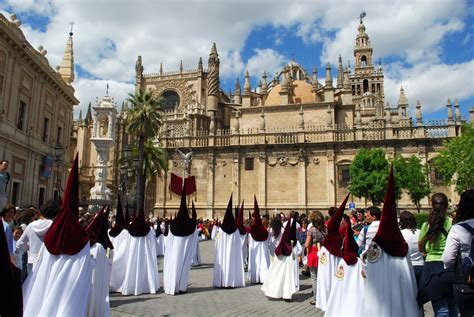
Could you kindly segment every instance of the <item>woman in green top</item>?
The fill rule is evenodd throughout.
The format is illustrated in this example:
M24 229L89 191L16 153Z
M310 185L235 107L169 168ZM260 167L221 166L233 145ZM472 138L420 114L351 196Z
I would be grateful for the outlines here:
M443 316L457 316L457 311L452 292L452 272L445 271L442 260L442 255L445 248L447 236L452 224L451 218L447 214L448 200L446 195L442 193L436 193L431 197L432 209L427 222L423 223L419 237L419 250L426 256L425 261L425 265L419 282L418 301L421 305L431 300L433 308L436 317Z

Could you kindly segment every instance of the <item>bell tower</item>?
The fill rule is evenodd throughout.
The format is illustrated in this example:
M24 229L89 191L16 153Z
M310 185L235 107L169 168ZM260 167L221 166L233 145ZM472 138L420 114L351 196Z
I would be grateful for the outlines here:
M363 22L363 17L365 17L365 11L360 16L360 23L358 29L358 33L356 39L356 43L354 51L355 65L355 70L356 74L359 73L365 73L373 71L373 62L372 57L373 51L368 34L366 32L366 28Z

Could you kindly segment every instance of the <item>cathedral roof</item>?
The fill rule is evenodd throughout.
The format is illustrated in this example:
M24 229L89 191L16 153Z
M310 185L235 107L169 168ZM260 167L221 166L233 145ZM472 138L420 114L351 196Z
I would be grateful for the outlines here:
M290 98L291 103L300 103L304 104L309 103L314 103L315 100L313 94L312 89L312 85L303 80L296 80L292 82L292 86ZM280 100L281 84L278 84L270 90L264 105L280 105Z

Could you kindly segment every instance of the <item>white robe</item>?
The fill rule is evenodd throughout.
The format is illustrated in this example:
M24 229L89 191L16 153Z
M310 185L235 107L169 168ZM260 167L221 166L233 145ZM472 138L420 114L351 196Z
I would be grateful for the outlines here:
M341 258L333 255L323 246L322 246L318 253L319 262L318 263L317 281L316 302L316 308L326 311L327 304L330 294L335 278L335 273L338 265Z
M165 251L165 247L164 236L162 233L160 236L156 238L157 244L157 256L163 256Z
M299 269L298 256L301 256L303 248L302 247L299 241L298 240L296 244L293 248L293 254L295 254L295 259L293 268L293 272L295 276L295 285L296 291L299 291L299 285L300 287L299 278Z
M365 294L363 303L364 315L368 317L389 316L420 316L416 300L417 292L416 281L411 263L407 257L393 257L381 250L380 258L376 262L372 263L367 261L365 285Z
M240 235L238 230L231 234L226 234L220 227L216 234L215 240L214 259L213 287L241 287L245 286L245 282Z
M155 294L158 290L160 285L159 280L158 268L156 250L156 240L154 231L150 230L146 236L138 237L129 236L129 247L126 264L126 270L123 282L118 291L125 295L136 295L148 293L151 294Z
M199 245L199 241L201 240L199 236L199 230L196 229L195 235L196 234L198 238L196 240L196 245L192 259L191 266L197 266L201 265L201 257Z
M74 255L52 255L43 244L38 255L38 260L23 285L23 302L24 316L28 317L32 316L45 317L57 316L78 317L86 316L91 288L92 272L95 264L90 254L90 246L88 242L81 251Z
M128 231L124 229L120 233L119 235L111 239L112 243L114 247L114 254L112 260L112 265L109 284L111 292L118 292L121 287L124 280L127 268L127 264L129 249L130 239L131 237Z
M270 258L268 244L268 240L262 241L255 241L250 234L249 241L249 252L248 275L248 279L252 284L264 282L268 274L270 263Z
M106 251L101 243L95 243L91 248L90 252L96 263L92 273L92 282L87 315L89 317L106 317L110 316L109 288L110 268L110 261L106 254Z
M364 298L365 285L364 287L365 280L362 276L361 272L364 266L362 260L358 258L356 264L352 265L347 264L344 259L341 259L337 268L334 281L332 287L327 303L325 317L335 316L336 317L342 316L355 317L361 317L365 316L362 303Z
M196 245L197 236L196 231L191 235L183 237L173 235L170 230L165 239L166 250L164 258L163 279L163 286L165 294L173 295L176 293L187 291L189 274L192 259Z
M214 240L217 232L219 228L218 226L214 225L212 230L211 233L211 239Z
M265 292L265 296L278 299L292 299L292 294L296 292L296 285L294 271L294 263L296 260L295 254L293 251L292 254L288 256L274 256L274 258L270 265L268 275L260 289Z
M248 233L247 233L243 235L240 235L241 244L242 248L242 255L244 266L246 267L248 266L249 248L249 238L250 234Z

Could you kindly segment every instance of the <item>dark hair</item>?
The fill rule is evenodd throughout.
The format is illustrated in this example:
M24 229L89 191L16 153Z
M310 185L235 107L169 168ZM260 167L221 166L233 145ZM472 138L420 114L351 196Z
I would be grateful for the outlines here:
M411 229L413 233L415 233L417 226L416 219L413 214L408 211L403 211L400 213L399 220L399 224L401 229Z
M465 191L461 194L460 199L458 206L458 211L456 217L457 222L465 220L474 218L474 188L472 188Z
M54 200L50 200L40 207L40 211L43 216L48 219L54 219L58 213L60 209L60 205L59 205L58 201Z
M29 224L33 219L35 215L35 211L34 211L30 209L26 209L21 213L20 222L22 223Z
M369 215L375 216L376 220L380 220L382 212L381 212L380 208L379 208L375 206L370 206L372 207L367 208L367 211L371 214Z
M9 210L13 210L14 213L16 210L14 205L9 203L10 204L5 205L5 207L1 210L0 215L0 216L4 217Z
M350 218L347 214L343 214L342 217L342 219L346 221L346 222L350 224Z
M428 218L427 222L429 227L427 232L421 241L422 245L426 245L426 242L435 243L436 240L441 233L447 234L444 226L448 204L448 200L447 196L443 193L437 193L432 196L431 200L432 204L432 209Z
M313 226L314 227L318 230L320 231L324 231L325 230L324 221L324 217L320 211L313 211L309 216L309 218Z
M335 207L331 207L328 209L328 213L331 218L335 213L336 213L338 209Z
M357 224L353 227L353 231L358 231L360 232L362 230L363 226L362 224Z
M273 218L271 222L271 226L272 232L274 237L278 237L280 235L282 227L282 222L280 217L277 216Z

